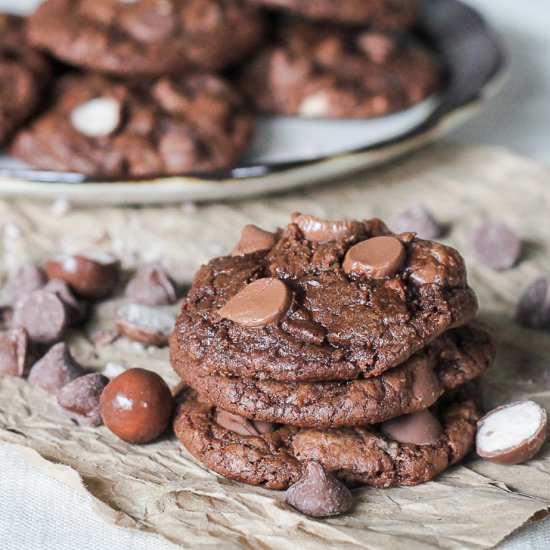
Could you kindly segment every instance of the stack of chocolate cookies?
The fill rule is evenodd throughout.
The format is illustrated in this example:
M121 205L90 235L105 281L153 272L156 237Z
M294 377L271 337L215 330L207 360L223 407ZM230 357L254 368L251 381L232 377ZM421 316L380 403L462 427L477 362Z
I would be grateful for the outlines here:
M283 1L272 0L45 0L28 19L0 15L0 145L5 145L11 154L38 169L75 172L98 179L135 178L220 171L235 165L252 139L256 113L332 118L339 117L363 118L387 114L417 104L437 89L441 74L433 55L420 45L409 30L417 20L420 6L416 0Z
M380 220L356 221L324 221L308 215L295 214L290 224L273 234L248 225L231 255L213 260L198 271L172 335L170 353L173 367L187 386L175 417L174 432L192 454L211 469L231 479L281 490L300 480L308 463L315 462L347 484L365 484L375 486L412 485L428 481L461 459L472 449L480 410L479 379L494 361L495 347L492 335L471 323L478 309L475 294L467 285L465 264L456 249L417 237L414 233L393 234Z

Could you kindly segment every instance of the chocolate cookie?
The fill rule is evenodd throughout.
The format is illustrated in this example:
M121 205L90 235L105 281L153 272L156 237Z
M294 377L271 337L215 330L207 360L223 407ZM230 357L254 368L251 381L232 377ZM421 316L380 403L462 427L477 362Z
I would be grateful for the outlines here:
M356 25L367 25L379 29L391 29L409 27L417 21L420 9L418 0L340 0L336 2L332 0L249 0L250 2L291 13L315 20L334 22Z
M472 320L477 310L476 294L467 286L464 262L456 250L444 245L419 239L409 232L395 236L379 220L336 222L318 220L312 216L299 215L276 236L276 242L270 249L214 259L199 270L182 308L171 343L172 363L218 374L289 381L349 380L354 378L376 376L406 360L414 353L448 329L466 324ZM246 315L254 313L254 308L263 308L277 313L278 317L264 318L263 326L247 326ZM266 283L276 280L280 285L271 285L268 295L258 295L239 306L238 302L257 289L257 280ZM281 286L292 297L287 309ZM371 246L379 256L368 257ZM228 309L238 309L233 316Z
M288 115L330 118L364 118L380 116L407 108L422 101L436 90L441 79L438 64L430 53L407 37L370 31L356 32L332 27L293 22L281 25L273 42L257 54L241 71L239 84L261 112Z
M225 410L247 418L302 427L334 428L378 423L403 414L409 414L429 407L447 390L455 388L482 375L494 363L495 345L491 336L483 330L467 327L448 332L414 355L402 365L388 371L377 377L346 382L283 382L226 377L222 375L207 374L194 364L180 364L176 361L174 366L183 381L196 390L203 398Z
M0 14L0 144L4 143L11 135L13 131L33 113L42 98L42 92L48 84L51 76L50 66L46 60L37 52L27 45L24 32L24 18L13 15Z
M84 68L116 74L157 76L169 74L180 75L191 70L220 70L238 62L262 42L264 35L264 18L255 7L238 0L143 0L138 2L114 0L45 0L30 18L28 30L29 40L36 46L44 49L62 61Z
M175 79L161 78L153 82L125 83L95 75L69 76L59 82L52 105L28 127L17 135L11 150L12 154L35 167L50 170L73 171L100 178L127 177L141 177L211 171L228 167L235 162L249 141L253 128L253 119L241 98L232 88L217 76L198 74Z
M476 428L476 422L480 415L477 396L468 394L474 389L468 388L452 400L446 400L432 408L436 423L441 422L438 437L425 444L401 443L381 433L382 426L347 428L326 431L319 429L299 429L286 426L274 427L273 431L251 431L252 435L243 435L216 423L216 408L200 399L190 389L177 410L174 422L174 432L190 453L212 470L230 479L274 489L285 489L301 477L305 466L310 461L317 461L328 471L349 484L361 484L383 487L394 485L414 485L431 480L450 466L461 460L472 449Z

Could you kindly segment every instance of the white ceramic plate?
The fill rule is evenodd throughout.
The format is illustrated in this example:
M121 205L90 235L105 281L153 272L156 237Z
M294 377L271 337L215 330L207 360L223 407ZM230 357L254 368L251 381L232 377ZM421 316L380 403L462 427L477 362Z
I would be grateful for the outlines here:
M330 121L305 119L297 117L264 117L259 120L256 137L241 165L226 173L210 177L173 177L142 181L114 182L88 182L79 174L46 172L31 170L7 157L0 157L0 196L25 196L40 199L67 199L74 203L109 204L170 203L176 201L220 200L268 193L312 184L383 163L413 150L442 135L476 113L483 103L497 88L502 76L502 53L488 28L473 10L454 0L423 0L423 16L419 32L438 50L446 65L448 75L446 85L439 94L410 109L384 117L362 121L352 120ZM0 9L22 12L37 1L33 0L0 0Z

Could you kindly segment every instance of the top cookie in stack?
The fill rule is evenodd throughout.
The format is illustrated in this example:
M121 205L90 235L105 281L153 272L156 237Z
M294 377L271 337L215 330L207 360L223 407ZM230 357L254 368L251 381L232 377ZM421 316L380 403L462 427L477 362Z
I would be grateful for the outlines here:
M418 238L412 233L393 234L380 220L356 221L326 221L297 213L290 224L274 235L249 225L232 255L213 260L199 271L181 311L171 343L171 362L183 381L195 390L187 394L175 420L175 433L192 453L216 471L234 479L281 489L300 478L307 461L314 460L346 481L376 485L413 484L430 479L471 450L480 404L475 382L494 362L494 340L482 329L469 325L478 308L474 292L467 285L465 264L455 249Z
M57 76L47 95L40 92L48 83L47 72L36 69L41 81L32 87L32 97L20 99L25 105L4 116L0 101L0 114L10 122L6 131L19 129L9 150L14 156L39 169L76 172L98 179L137 178L221 171L236 165L252 138L255 112L330 118L363 118L387 114L419 103L439 86L439 70L434 58L421 47L408 30L415 22L419 12L418 1L360 0L300 2L260 0L45 0L27 20L26 36L29 46L56 59ZM22 20L6 19L10 36L17 31L24 42ZM34 120L25 121L41 100L42 108Z

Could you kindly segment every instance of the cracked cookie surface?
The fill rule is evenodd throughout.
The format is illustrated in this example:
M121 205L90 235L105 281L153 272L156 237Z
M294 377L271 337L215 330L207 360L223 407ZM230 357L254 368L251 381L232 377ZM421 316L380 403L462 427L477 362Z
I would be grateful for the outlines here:
M404 362L417 351L449 329L467 324L477 312L477 299L467 284L464 262L456 250L438 243L422 240L409 233L396 236L405 250L405 260L396 273L380 279L346 274L342 265L348 250L356 244L380 235L394 235L378 220L321 223L347 225L345 229L323 241L307 227L313 217L302 216L278 232L275 244L268 250L214 259L200 269L184 303L171 340L171 357L173 365L188 365L195 370L233 376L288 381L348 380L376 376ZM283 319L261 327L246 327L218 315L218 310L250 283L268 277L279 279L293 291L293 303Z

